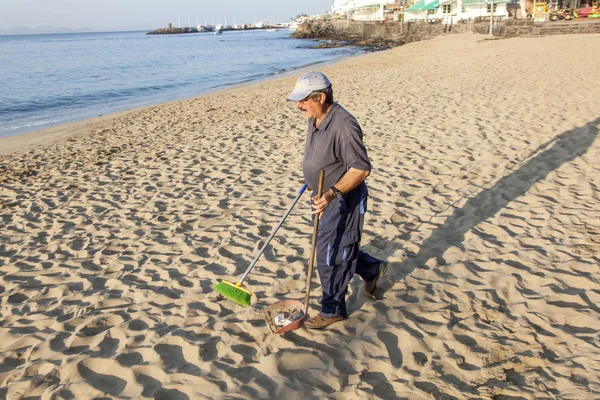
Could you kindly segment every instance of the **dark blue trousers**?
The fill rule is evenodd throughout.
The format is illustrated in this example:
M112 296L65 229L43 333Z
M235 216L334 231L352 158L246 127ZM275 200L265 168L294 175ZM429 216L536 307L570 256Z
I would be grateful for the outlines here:
M368 192L365 183L336 199L326 208L320 221L317 237L316 264L322 287L321 314L325 318L338 317L347 317L346 304L345 300L350 282L355 273L367 282L376 278L379 272L379 268L383 261L375 258L360 250L360 243L367 205Z

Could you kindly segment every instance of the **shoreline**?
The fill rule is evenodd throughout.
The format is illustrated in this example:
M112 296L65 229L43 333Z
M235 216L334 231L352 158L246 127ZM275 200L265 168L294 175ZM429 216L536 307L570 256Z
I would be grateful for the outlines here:
M136 86L122 100L117 89L116 97L105 98L103 102L93 108L87 100L72 100L64 106L60 106L53 113L34 110L23 109L23 118L19 118L19 110L14 114L10 113L11 108L7 107L3 129L0 132L0 139L25 134L33 133L68 125L89 119L166 103L188 99L200 96L230 87L244 84L248 82L258 82L291 72L304 69L316 65L329 63L363 52L359 49L351 49L344 51L331 52L326 51L313 54L309 48L316 42L312 40L285 42L285 34L273 36L282 40L282 46L291 50L295 48L303 49L303 57L272 65L271 69L266 66L259 71L248 68L234 68L231 74L215 74L220 78L206 81L201 79L190 85L180 85L173 90L161 90L157 93L146 94L143 86ZM229 42L238 36L229 36ZM69 104L74 107L73 111L69 109ZM232 35L242 33L241 37L245 37L241 31ZM140 31L132 31L138 35ZM1 154L7 154L5 149ZM315 61L322 59L326 61Z
M104 115L85 117L80 119L68 120L57 125L52 125L31 131L27 131L0 137L0 156L5 156L15 152L24 151L39 146L45 146L86 133L82 131L90 131L113 120L154 107L170 105L178 103L237 91L241 91L271 80L285 79L290 75L306 71L317 66L328 66L351 58L367 55L368 53L353 55L330 61L317 62L262 77L224 85L217 88L209 89L198 94L180 99L148 104L128 109L108 113ZM19 144L17 138L24 140Z
M296 105L284 101L295 85L295 74L186 100L144 108L99 121L73 124L70 138L0 157L0 350L5 368L0 368L0 394L7 398L159 398L196 399L329 398L333 399L396 398L425 399L553 398L591 400L599 397L600 313L600 119L596 105L600 84L585 78L600 64L600 53L587 51L599 41L600 35L483 41L473 34L457 34L345 59L320 68L334 85L334 99L358 119L373 168L368 180L369 196L360 248L390 265L373 299L365 294L361 277L351 279L347 301L349 317L320 332L303 328L284 335L271 334L260 311L281 299L304 299L312 222L307 194L299 201L243 285L253 294L251 307L242 307L217 295L212 286L222 280L232 281L243 273L304 182L301 167L308 123ZM308 311L311 317L320 312L319 280L315 273ZM547 72L570 71L570 85L557 85Z

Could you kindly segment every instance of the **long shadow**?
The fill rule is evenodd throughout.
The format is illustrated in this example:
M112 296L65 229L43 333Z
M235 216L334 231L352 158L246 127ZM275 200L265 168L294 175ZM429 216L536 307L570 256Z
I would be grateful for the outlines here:
M386 292L397 282L401 280L416 268L422 266L432 257L443 260L442 255L452 246L461 247L465 234L482 222L492 217L500 211L508 204L528 192L533 185L542 180L551 172L557 169L564 164L570 162L586 153L598 135L600 122L600 117L583 126L564 132L536 149L536 155L517 170L502 178L491 188L483 191L467 201L465 205L448 217L442 226L433 232L422 244L417 254L408 257L401 263L392 266L392 271L399 271L390 276L392 281L386 285L382 282L381 289Z

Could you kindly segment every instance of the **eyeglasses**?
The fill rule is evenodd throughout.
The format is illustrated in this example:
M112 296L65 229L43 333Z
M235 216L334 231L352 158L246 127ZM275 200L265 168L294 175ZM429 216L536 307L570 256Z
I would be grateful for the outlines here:
M310 99L311 99L315 102L318 101L319 98L321 93L316 93L318 94L312 94L304 99L297 102L303 104L305 103Z

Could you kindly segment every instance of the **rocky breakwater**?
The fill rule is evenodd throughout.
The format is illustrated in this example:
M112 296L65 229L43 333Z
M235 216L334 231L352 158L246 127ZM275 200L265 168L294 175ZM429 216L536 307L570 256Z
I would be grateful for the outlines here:
M316 39L324 41L315 48L332 47L337 47L345 45L361 46L371 50L381 50L394 47L411 42L429 39L442 34L464 32L473 30L472 24L462 24L448 25L440 23L429 23L422 21L414 22L329 20L307 22L300 25L290 37L302 39Z
M370 23L354 21L343 21L334 20L330 21L315 21L302 23L291 36L292 38L305 39L317 39L323 42L313 47L320 48L340 47L348 45L364 47L371 50L379 50L394 47L405 43L405 38L397 36L385 34L373 34L364 32L367 25L374 25L378 23Z
M177 34L196 33L199 31L195 28L186 27L182 28L177 28L169 27L167 28L161 28L147 33L147 35L164 35Z

